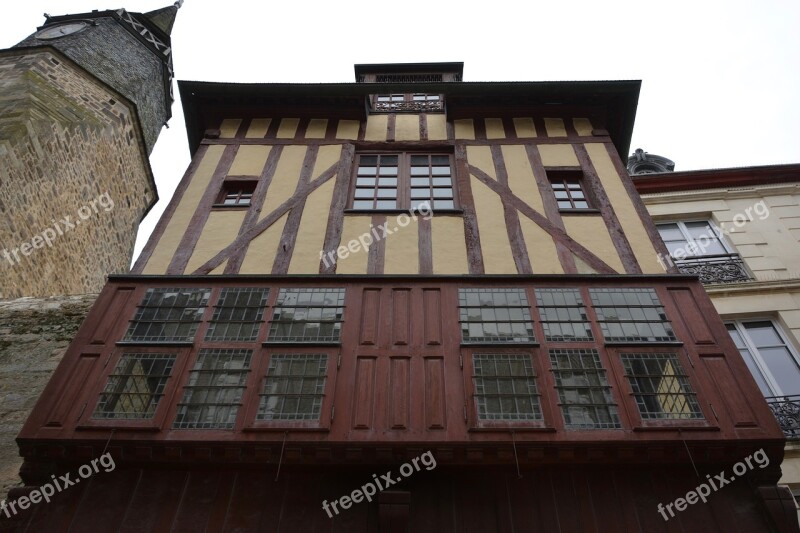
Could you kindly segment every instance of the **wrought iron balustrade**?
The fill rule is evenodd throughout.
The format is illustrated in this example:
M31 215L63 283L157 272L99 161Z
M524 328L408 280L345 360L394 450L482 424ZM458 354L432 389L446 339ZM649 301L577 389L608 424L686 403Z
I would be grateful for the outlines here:
M380 112L437 112L445 110L441 100L431 100L429 101L410 101L388 102L375 102L373 105L373 111Z
M779 425L788 439L796 439L800 438L800 395L784 396L770 397L766 398L768 404L772 410L778 421Z
M673 259L680 272L687 274L695 274L699 276L701 283L706 284L729 283L752 280L752 278L747 271L741 258L738 253L700 256L682 259Z

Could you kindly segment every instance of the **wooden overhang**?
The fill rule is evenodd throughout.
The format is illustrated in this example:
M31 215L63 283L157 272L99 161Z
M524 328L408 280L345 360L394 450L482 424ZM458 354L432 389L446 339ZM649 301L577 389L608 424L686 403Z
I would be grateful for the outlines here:
M261 117L265 118L284 117L329 118L365 120L368 114L367 95L389 92L421 92L445 95L447 120L484 117L523 116L587 116L603 123L599 127L607 130L621 158L626 161L633 128L641 82L637 80L624 81L487 82L387 83L332 83L310 84L280 83L239 83L178 81L185 118L191 155L195 153L207 128L218 128L221 118Z
M710 169L638 175L630 176L639 194L645 194L732 187L745 187L783 183L800 182L800 163L793 164L716 169Z

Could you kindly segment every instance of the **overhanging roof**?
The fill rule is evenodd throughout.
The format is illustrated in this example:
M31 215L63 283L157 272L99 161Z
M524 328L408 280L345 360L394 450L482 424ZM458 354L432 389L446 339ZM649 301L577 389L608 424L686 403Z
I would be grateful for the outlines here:
M341 118L364 119L367 115L366 95L387 92L424 92L445 94L447 118L498 117L528 111L544 117L551 110L555 117L573 109L600 115L621 158L627 160L641 82L637 80L625 81L488 82L394 83L327 83L315 84L267 83L239 83L178 81L188 134L190 150L193 155L207 128L217 127L217 121L223 116L300 117L324 117L333 115Z
M742 187L783 183L800 182L800 163L794 164L699 170L648 174L630 176L639 194L686 191L730 187Z

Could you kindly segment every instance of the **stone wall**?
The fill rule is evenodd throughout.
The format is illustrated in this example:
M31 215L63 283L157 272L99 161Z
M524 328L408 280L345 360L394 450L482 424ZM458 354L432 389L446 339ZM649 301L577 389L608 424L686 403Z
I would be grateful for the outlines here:
M108 274L128 272L139 222L157 197L134 108L68 59L51 50L12 49L0 52L0 218L0 298L10 298L99 292Z
M24 422L96 298L97 294L41 298L22 298L14 300L0 300L0 499L5 498L8 489L21 483L18 474L22 463L15 440Z

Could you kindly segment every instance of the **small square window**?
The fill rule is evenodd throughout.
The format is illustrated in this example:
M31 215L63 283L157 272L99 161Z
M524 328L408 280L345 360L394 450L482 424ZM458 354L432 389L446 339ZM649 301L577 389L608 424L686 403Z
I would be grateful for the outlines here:
M269 289L261 288L223 288L219 297L206 335L206 341L255 341L260 327L263 321L264 310L266 306Z
M553 170L547 170L547 177L550 182L553 193L559 209L564 210L587 210L592 208L584 187L583 173L579 171Z
M224 183L219 197L217 203L218 206L250 206L256 185L256 181L232 180Z
M675 342L677 339L664 309L654 289L648 288L620 288L616 289L593 288L589 289L593 305L606 342Z

